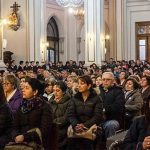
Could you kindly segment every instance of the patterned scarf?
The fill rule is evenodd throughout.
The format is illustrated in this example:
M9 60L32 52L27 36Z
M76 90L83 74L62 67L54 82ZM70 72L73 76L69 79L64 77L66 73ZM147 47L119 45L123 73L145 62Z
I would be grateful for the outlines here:
M27 113L35 109L36 109L40 108L43 104L43 100L44 101L42 98L38 97L34 97L34 98L28 100L24 99L22 103L21 108L22 113Z

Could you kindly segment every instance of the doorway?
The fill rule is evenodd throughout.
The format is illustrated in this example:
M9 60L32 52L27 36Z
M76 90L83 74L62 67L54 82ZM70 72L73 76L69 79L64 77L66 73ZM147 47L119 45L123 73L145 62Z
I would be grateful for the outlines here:
M136 25L136 55L137 59L144 61L145 60L150 61L150 22L137 22Z
M47 47L47 60L52 62L55 63L59 61L59 34L58 27L56 21L54 17L52 17L49 21L47 25L47 42L49 43L49 47Z

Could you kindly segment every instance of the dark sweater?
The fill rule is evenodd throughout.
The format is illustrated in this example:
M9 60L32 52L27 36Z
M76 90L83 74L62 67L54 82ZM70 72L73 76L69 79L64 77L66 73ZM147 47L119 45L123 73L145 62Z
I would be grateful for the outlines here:
M40 144L40 140L38 135L36 132L32 132L28 133L27 131L34 128L38 128L41 130L42 136L43 145L45 149L45 150L49 150L50 149L49 146L50 139L49 139L51 132L52 122L52 113L50 105L45 101L42 99L37 97L31 100L23 100L23 103L21 107L17 113L14 121L12 137L13 136L14 139L17 135L24 135L24 140L25 142L29 142L33 141L39 144Z

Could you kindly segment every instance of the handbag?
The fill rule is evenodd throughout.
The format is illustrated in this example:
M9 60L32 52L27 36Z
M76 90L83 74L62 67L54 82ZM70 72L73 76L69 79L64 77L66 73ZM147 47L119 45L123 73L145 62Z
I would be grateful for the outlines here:
M18 143L14 142L9 142L4 148L4 150L44 150L44 148L40 145L34 142L27 142L29 143L25 142ZM42 144L42 137L41 132L39 128L34 128L26 132L36 132L38 135L40 139L40 140Z
M10 142L5 146L4 150L44 150L44 149L41 145L34 143L36 142L32 142L26 143L24 142L20 143Z
M73 130L72 125L69 126L67 132L68 138L83 138L88 139L94 141L96 138L96 134L92 131L96 129L97 129L97 125L95 124L88 129L88 130L81 133L77 133Z

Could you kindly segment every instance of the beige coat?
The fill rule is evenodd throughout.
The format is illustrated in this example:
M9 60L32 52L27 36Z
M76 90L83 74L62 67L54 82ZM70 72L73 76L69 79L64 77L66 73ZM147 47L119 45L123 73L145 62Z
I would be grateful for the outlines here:
M138 90L135 90L131 92L126 96L125 101L125 108L126 112L128 111L133 114L134 118L133 116L133 120L138 116L142 115L141 114L141 110L143 106L143 100L141 94Z

